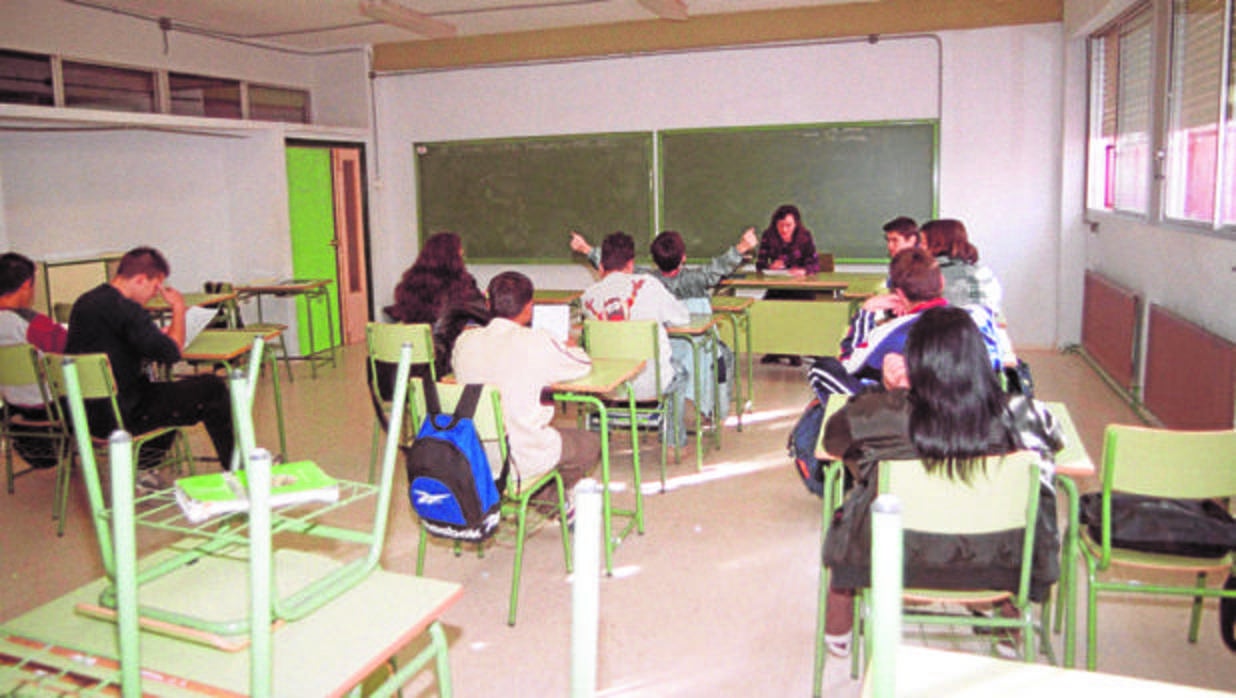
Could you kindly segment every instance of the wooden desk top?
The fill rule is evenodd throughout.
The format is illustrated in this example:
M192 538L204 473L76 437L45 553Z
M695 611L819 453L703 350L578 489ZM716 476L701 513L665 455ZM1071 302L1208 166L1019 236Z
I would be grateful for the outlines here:
M269 283L238 285L235 290L239 293L250 295L257 294L280 295L290 295L301 294L320 289L331 283L331 279L292 279Z
M248 353L252 347L255 332L238 329L208 329L203 331L181 352L182 360L193 362L231 361Z
M582 296L583 290L547 289L538 289L534 291L533 300L534 304L550 305L568 305L574 302Z
M646 360L592 358L592 371L580 378L553 384L549 387L553 392L564 393L577 393L601 395L614 391L624 383L638 375L646 364Z
M340 695L413 639L460 598L463 587L455 583L379 570L305 619L283 625L273 633L274 695L291 697ZM113 659L119 655L114 624L79 615L73 610L78 603L95 603L105 580L98 580L3 624L10 633L35 637L93 655ZM226 652L143 631L141 638L142 666L242 695L249 695L249 653ZM236 583L220 583L219 570L201 570L202 591L212 599L228 596L237 609L247 608L247 562L208 557L201 562L236 567L225 576ZM301 573L318 574L322 565L339 564L328 558L298 551L280 551L276 556L279 585L296 584ZM143 603L148 593L143 586Z
M182 294L187 307L195 306L199 307L215 305L237 298L238 293L234 292L206 293L194 292ZM162 296L155 296L145 304L146 309L155 312L167 312L171 307Z
M1042 698L1046 696L1120 696L1124 698L1152 698L1230 696L1229 693L1181 685L1102 673L1005 660L983 655L948 651L904 644L898 647L896 658L896 693L899 698L935 698L942 695L957 698L990 698L995 695L1004 698ZM864 680L862 696L871 696L870 674Z
M666 326L667 333L671 336L697 336L705 334L718 323L718 318L710 314L698 314L692 313L688 324L673 326Z
M1096 469L1077 431L1066 406L1059 402L1043 402L1061 424L1065 440L1065 446L1056 456L1055 472L1059 475L1074 478L1095 476ZM823 436L828 419L845 405L849 397L844 395L831 395L826 405L819 435L817 436L815 454L818 459L836 460L837 458L826 451L823 441Z
M771 288L801 290L828 291L834 292L845 290L849 284L848 280L841 278L833 278L833 274L825 273L798 277L787 274L768 274L756 272L738 274L722 280L719 285L723 287L744 288Z
M754 298L746 296L713 296L710 300L714 312L739 313L743 312L756 302Z

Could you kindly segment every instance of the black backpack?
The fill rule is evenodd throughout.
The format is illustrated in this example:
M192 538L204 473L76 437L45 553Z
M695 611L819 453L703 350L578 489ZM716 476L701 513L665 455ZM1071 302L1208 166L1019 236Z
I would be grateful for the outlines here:
M504 462L497 483L492 475L487 456L472 419L482 392L481 384L467 384L453 414L443 413L434 381L423 381L428 414L413 443L403 448L411 503L427 532L440 537L470 541L483 541L495 532L500 521L501 489L505 484L510 463Z

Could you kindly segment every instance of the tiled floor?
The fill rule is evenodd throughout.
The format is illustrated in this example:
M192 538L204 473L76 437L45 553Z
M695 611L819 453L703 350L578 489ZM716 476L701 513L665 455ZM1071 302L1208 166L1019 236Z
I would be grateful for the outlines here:
M819 501L800 484L786 457L785 438L808 398L803 369L758 365L755 408L744 419L743 432L727 427L722 450L708 452L702 472L696 472L693 455L684 451L681 464L670 463L670 490L659 495L655 483L655 452L648 443L643 459L647 491L647 534L630 538L617 549L615 574L600 583L599 688L603 696L808 696L810 689L820 533ZM434 545L427 558L427 574L463 583L465 596L446 616L457 696L563 696L569 685L570 590L555 524L547 524L528 540L518 622L513 629L505 624L513 546L504 537L481 558L469 553L456 558L446 546ZM51 519L51 473L40 473L19 480L16 495L0 495L0 619L17 615L102 574L80 487L74 487L66 536L57 539ZM1107 671L1225 690L1236 688L1236 658L1219 642L1214 604L1207 605L1200 642L1186 643L1187 603L1106 597L1102 603L1100 668ZM315 458L327 471L346 477L365 478L373 418L363 380L363 349L354 346L341 353L341 366L310 379L307 367L297 366L295 383L283 382L292 458ZM1135 415L1074 355L1027 351L1042 398L1067 402L1092 458L1099 458L1102 426L1111 422L1137 422ZM384 563L390 570L413 572L417 535L399 475ZM825 695L856 696L859 690L843 662L831 661L825 671ZM259 398L259 441L276 444L268 379ZM615 479L630 484L630 449L616 457ZM435 696L430 676L422 676L404 695ZM211 449L199 427L195 443L203 454ZM631 502L629 487L618 502Z

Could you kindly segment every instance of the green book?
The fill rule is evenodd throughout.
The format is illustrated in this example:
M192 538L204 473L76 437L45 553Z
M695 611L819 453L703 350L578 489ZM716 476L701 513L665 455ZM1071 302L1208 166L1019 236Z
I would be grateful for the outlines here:
M185 517L192 523L198 523L223 515L249 511L247 474L244 470L235 473L225 472L196 475L177 479L173 491ZM339 500L339 482L325 473L313 461L299 461L272 466L271 473L270 507L276 508L311 502L331 503Z

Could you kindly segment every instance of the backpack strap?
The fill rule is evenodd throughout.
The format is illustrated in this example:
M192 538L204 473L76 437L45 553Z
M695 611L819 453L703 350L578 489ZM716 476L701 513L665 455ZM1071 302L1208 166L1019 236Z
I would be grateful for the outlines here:
M436 415L441 413L440 401L437 390L435 381L430 378L422 378L422 386L428 415Z
M454 413L456 419L466 418L470 419L474 417L483 389L483 384L466 384L459 401L456 406ZM436 389L435 391L435 404L436 402Z

